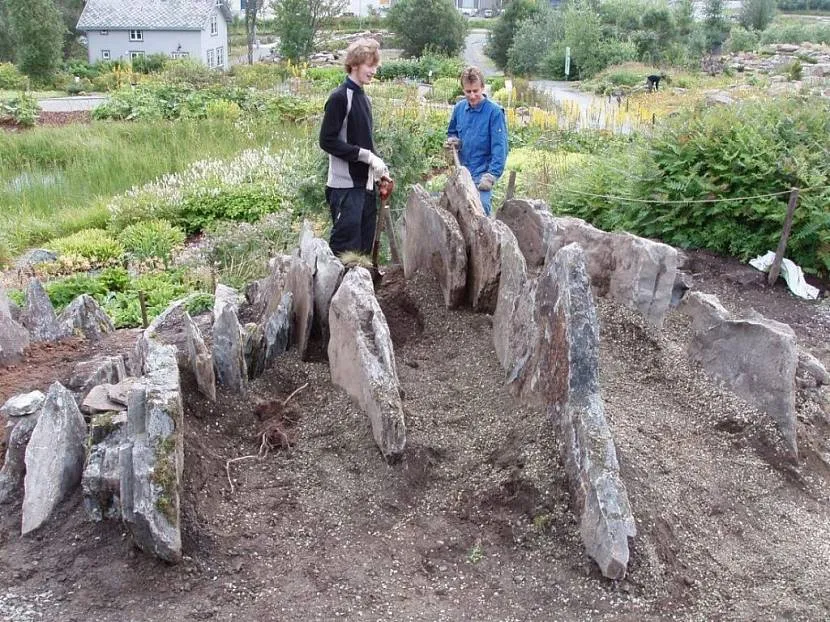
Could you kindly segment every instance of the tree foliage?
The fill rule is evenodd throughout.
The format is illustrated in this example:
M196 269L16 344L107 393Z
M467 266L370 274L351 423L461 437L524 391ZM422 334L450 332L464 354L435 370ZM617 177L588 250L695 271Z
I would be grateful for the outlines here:
M8 17L7 1L3 0L0 3L0 62L12 62L14 59L14 47Z
M412 56L421 56L425 51L430 50L451 56L457 54L463 47L467 28L465 19L455 7L452 0L401 0L389 10L388 20L391 26L397 33L402 43L404 54Z
M63 44L63 58L69 58L71 54L73 44L81 33L76 28L77 23L84 6L84 0L55 0L55 4L59 12L65 28Z
M740 14L740 23L748 30L762 31L769 25L775 15L776 7L776 0L744 0Z
M537 15L541 9L540 3L535 0L511 0L503 12L489 36L485 52L495 63L498 67L503 69L508 66L508 57L510 48L513 44L515 33L522 22Z
M61 60L65 29L60 13L52 0L6 0L10 30L14 45L16 62L22 71L34 79L44 81L54 74Z
M724 12L723 0L706 0L704 7L704 23L706 31L707 43L711 49L719 48L725 39L729 31L729 27Z
M342 12L346 5L346 0L279 0L273 4L275 15L275 29L280 39L280 52L282 57L295 61L307 58L314 51L314 41L320 29L328 23L334 17Z
M518 75L533 75L538 73L544 57L539 50L550 50L555 43L564 39L564 25L559 12L554 10L549 6L544 6L537 15L518 24L513 40L508 52L508 59L506 68L512 73Z

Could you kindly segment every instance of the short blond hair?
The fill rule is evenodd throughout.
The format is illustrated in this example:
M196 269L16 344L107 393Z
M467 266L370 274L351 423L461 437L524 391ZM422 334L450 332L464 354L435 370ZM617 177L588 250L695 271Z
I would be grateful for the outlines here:
M365 63L372 65L377 65L380 61L379 44L376 40L369 38L361 38L352 42L346 49L344 64L345 71L347 74L351 73L352 69Z
M477 67L473 66L469 66L464 69L461 74L460 79L462 86L465 84L473 84L477 82L481 85L482 89L485 85L484 77L481 70Z

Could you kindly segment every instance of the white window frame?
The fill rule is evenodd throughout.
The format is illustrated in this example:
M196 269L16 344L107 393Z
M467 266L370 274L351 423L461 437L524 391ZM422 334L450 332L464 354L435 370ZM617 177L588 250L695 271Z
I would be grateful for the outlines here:
M214 48L213 50L212 48L207 50L207 64L208 68L213 68L215 67L214 60Z
M105 29L103 29L98 33L102 36L106 36L109 34L109 30Z
M108 49L102 49L101 52L101 59L106 61L107 60L111 60L111 51Z
M224 46L216 47L216 68L224 68L225 61L224 58Z
M189 52L175 51L177 52L171 52L171 58L174 59L184 59L189 57L190 56Z
M135 42L144 41L143 30L137 29L129 29L129 42Z
M146 52L138 50L132 50L134 51L129 51L129 55L131 61L138 57L144 57Z
M210 24L210 36L218 36L219 32L218 31L218 18L215 12L211 17Z

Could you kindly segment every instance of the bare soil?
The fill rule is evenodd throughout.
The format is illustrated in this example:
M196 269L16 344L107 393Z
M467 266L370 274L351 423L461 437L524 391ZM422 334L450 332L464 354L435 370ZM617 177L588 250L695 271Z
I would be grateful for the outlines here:
M556 432L542 411L522 406L507 393L492 344L490 316L444 309L436 285L422 276L405 283L398 271L388 271L377 292L392 332L407 418L408 444L404 460L387 466L373 442L367 419L330 380L326 360L300 361L292 352L253 384L247 397L221 393L215 405L196 394L194 380L184 373L186 450L183 510L184 562L172 567L135 550L119 522L91 524L84 514L80 491L65 502L47 527L31 537L20 537L20 500L0 514L0 619L5 620L376 620L739 620L762 619L816 620L830 618L830 483L827 391L805 390L798 394L800 461L792 465L780 451L777 433L763 416L705 378L687 359L688 320L674 312L661 331L646 325L636 314L604 300L597 301L601 324L601 381L604 401L637 524L628 577L619 583L604 579L583 550L558 456ZM826 364L830 362L830 310L828 304L796 300L781 286L770 289L738 262L693 252L689 265L699 290L715 293L732 310L751 308L793 326L801 342ZM14 370L0 369L0 396L67 378L64 363L89 356L92 346L70 342L33 355ZM135 333L101 346L128 351Z

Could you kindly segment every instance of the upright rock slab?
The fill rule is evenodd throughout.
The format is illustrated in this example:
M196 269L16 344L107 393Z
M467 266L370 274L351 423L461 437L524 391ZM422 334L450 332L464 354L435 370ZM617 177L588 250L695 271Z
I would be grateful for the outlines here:
M65 336L65 329L60 325L49 297L38 279L30 278L26 298L26 307L22 312L20 318L21 323L28 329L32 342L54 342Z
M181 561L180 503L183 460L183 410L179 374L174 347L157 343L145 334L142 338L146 340L142 382L134 387L130 395L127 416L127 441L119 444L120 495L122 515L137 545L144 550L170 562Z
M85 457L86 424L70 391L57 382L50 387L25 452L25 493L22 512L22 534L27 534L39 528L47 521L58 504L80 483Z
M216 380L212 356L205 344L199 328L185 310L183 318L186 333L187 353L189 366L195 377L199 391L212 401L216 401Z
M784 440L786 449L796 459L798 454L797 447L795 398L795 380L799 357L795 333L789 326L756 314L745 318L733 318L719 303L716 297L694 292L687 295L679 308L692 316L694 333L689 348L691 358L700 363L706 373L722 382L739 396L772 418L775 422Z
M393 461L402 455L406 442L406 430L394 355L389 329L382 311L375 297L371 276L364 268L356 268L347 272L332 301L330 312L331 337L328 352L332 381L345 390L367 414L371 423L374 439L387 461Z
M95 416L90 425L90 447L81 482L85 508L90 519L97 522L107 519L118 519L122 518L121 507L121 469L120 460L121 446L126 440L127 413L105 413Z
M213 363L216 381L220 384L236 392L241 392L246 389L248 376L244 354L245 335L237 315L239 300L238 294L232 289L221 284L217 286L214 308L213 339Z
M292 307L293 315L291 333L294 339L301 358L306 358L313 320L314 308L314 288L312 271L305 262L297 257L292 257L286 277L286 286L285 291L291 292L293 302Z
M30 414L14 418L12 426L6 442L5 457L0 473L0 505L9 501L23 484L26 470L25 459L26 450L40 413L39 408Z
M406 235L404 239L403 259L404 275L408 279L418 272L430 273L434 275L440 286L447 308L456 308L464 304L466 293L467 267L466 246L457 221L446 209L440 208L434 199L419 185L415 185L408 197L405 214Z
M92 340L98 340L108 333L113 332L115 328L111 320L92 297L86 294L82 294L73 300L57 318L62 330L67 334L82 337Z
M325 240L315 237L309 222L304 220L299 243L300 257L310 268L313 278L313 322L325 340L328 339L329 329L328 322L331 300L344 275L345 270L343 265L334 254Z
M11 309L11 304L2 285L0 285L0 364L12 362L19 360L24 350L29 346L30 340L28 331L20 324L12 318Z
M625 576L629 556L628 539L637 534L625 487L619 476L619 467L612 435L607 423L599 390L599 335L597 318L582 250L575 244L570 244L547 258L547 268L539 280L538 303L541 342L538 363L541 371L538 388L548 404L548 413L559 430L561 455L565 466L584 544L588 553L597 563L605 576L612 579L621 579Z

